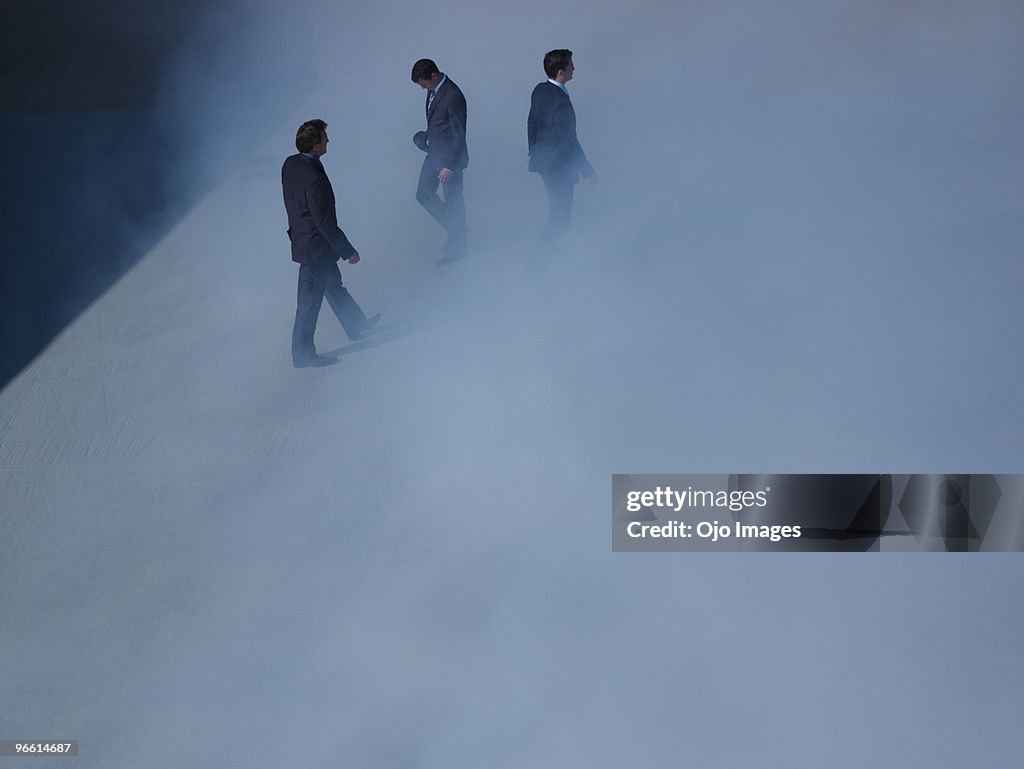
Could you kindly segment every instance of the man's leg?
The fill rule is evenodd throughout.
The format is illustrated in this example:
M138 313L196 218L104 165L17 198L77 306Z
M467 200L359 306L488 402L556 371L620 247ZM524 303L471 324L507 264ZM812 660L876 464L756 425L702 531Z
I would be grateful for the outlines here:
M448 242L445 250L450 254L454 255L463 252L466 246L466 216L463 189L463 174L461 170L453 171L453 175L449 182L443 185L446 214L444 223L448 236Z
M437 194L438 181L437 177L441 167L428 155L424 160L421 170L416 195L416 199L431 216L440 223L442 227L446 227L447 214L446 205Z
M354 299L343 285L339 266L335 263L324 267L324 293L331 308L334 312L349 339L355 339L359 337L366 323L366 316Z
M299 269L297 293L297 305L292 338L292 353L294 362L316 355L314 336L317 319L324 295L324 282L320 267L301 264Z
M549 219L542 234L541 243L547 245L556 241L569 227L575 182L573 175L563 174L543 174L542 178L549 201Z

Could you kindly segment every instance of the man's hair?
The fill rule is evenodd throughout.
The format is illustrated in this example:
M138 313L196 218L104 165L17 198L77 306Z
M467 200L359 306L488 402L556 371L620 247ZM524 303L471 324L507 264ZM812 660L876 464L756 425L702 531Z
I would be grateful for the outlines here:
M550 79L555 79L559 71L567 69L571 61L573 54L571 50L565 49L557 49L548 52L545 56L543 62L543 67L545 72Z
M435 62L429 59L420 59L413 65L412 72L412 81L417 83L421 80L429 80L434 74L440 72Z
M314 146L322 141L327 127L327 123L320 119L315 119L303 123L298 129L296 134L295 145L299 152L310 152Z

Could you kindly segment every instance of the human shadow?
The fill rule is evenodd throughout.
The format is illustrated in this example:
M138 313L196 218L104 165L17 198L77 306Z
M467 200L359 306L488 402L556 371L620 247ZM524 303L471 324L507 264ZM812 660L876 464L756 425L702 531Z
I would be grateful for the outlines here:
M407 316L384 323L369 332L364 336L342 347L330 351L323 354L340 359L347 356L383 345L411 335L423 329L423 324L417 323L415 319Z

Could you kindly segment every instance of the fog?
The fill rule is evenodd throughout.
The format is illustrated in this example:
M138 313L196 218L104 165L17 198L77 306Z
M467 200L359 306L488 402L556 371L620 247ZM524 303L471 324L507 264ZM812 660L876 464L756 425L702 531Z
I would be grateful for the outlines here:
M78 766L721 766L1008 766L1020 750L1023 620L1015 608L1024 573L1016 556L611 554L609 535L611 473L1020 472L1021 207L1022 10L1005 3L591 3L435 6L385 2L351 9L322 1L211 6L165 81L162 102L199 204L0 395L0 739L79 739ZM331 146L323 161L337 194L339 222L364 259L341 272L366 313L384 312L380 334L350 345L325 306L316 346L343 359L327 369L293 371L287 352L296 292L280 189L280 167L303 120L326 119ZM526 172L526 116L545 50L570 47L577 69L570 87L582 142L600 182L577 187L572 230L558 254L533 255L547 212L541 180ZM417 58L430 56L467 94L469 257L453 266L434 265L444 234L415 201L424 94L408 77Z

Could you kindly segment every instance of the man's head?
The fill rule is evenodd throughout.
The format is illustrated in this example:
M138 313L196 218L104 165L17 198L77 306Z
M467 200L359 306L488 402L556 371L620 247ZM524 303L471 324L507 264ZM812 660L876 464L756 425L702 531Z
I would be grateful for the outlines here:
M563 84L572 79L574 70L572 58L573 54L571 50L565 49L557 49L548 52L545 56L543 63L544 71L550 79Z
M435 62L429 59L420 59L414 65L412 69L412 81L416 83L426 90L433 90L441 81L442 75L439 71Z
M297 131L295 143L296 147L300 152L313 154L318 158L327 153L327 145L329 141L326 130L327 126L326 122L320 119L315 119L303 123Z

